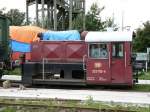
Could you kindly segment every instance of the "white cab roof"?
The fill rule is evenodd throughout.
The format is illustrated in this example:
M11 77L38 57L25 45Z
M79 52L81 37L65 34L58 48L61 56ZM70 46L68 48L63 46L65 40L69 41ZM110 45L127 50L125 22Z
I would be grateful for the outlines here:
M132 41L132 38L133 32L127 31L121 32L115 31L117 32L112 31L114 32L88 32L88 33L85 38L85 42L121 42L128 41Z

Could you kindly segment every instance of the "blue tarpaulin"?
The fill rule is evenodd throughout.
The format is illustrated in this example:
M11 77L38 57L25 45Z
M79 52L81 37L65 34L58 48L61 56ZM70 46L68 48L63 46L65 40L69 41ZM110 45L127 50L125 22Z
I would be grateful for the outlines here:
M80 40L80 36L79 32L75 30L70 30L72 31L50 31L43 33L42 34L42 40L59 41L65 41L76 40Z
M12 50L12 51L17 52L30 52L31 50L30 46L32 46L30 44L19 42L14 40L10 40L10 46Z

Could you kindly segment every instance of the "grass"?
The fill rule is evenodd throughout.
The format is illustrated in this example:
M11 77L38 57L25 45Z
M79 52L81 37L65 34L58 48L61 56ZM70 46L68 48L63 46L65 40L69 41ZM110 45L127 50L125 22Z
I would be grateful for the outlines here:
M130 91L143 92L150 92L150 85L143 85L145 84L140 85L136 84L138 85L134 85L130 90Z
M139 75L139 79L144 80L150 80L150 71L146 72L141 72Z
M16 112L16 110L14 108L10 107L5 107L7 108L2 108L4 109L0 111L1 112Z
M0 99L0 103L4 103L8 104L7 103L11 105L12 104L24 104L37 105L37 106L41 105L45 105L50 107L53 108L55 107L56 108L55 106L61 107L62 106L67 107L71 107L75 108L78 107L90 109L91 108L97 109L116 110L122 110L126 111L128 110L130 112L134 111L139 112L150 112L150 107L141 107L137 105L127 104L129 105L121 104L117 104L113 102L108 103L98 102L93 101L93 99L90 95L89 97L88 95L87 100L83 101L74 101L68 100L70 101L65 101L57 99L40 100L36 100L32 99L34 100L21 99L23 100L19 99ZM14 109L12 108L6 108L6 110L2 111L0 111L1 112L14 112ZM28 108L24 106L24 108L25 108L29 109ZM43 112L47 112L48 111L43 111ZM23 111L18 111L21 112ZM46 110L46 108L44 109Z
M21 71L20 67L18 67L12 70L5 70L4 73L6 75L21 75Z

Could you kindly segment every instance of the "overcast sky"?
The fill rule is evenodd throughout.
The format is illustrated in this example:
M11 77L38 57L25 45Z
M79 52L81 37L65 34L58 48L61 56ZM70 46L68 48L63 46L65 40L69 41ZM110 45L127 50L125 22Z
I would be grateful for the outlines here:
M121 28L122 18L122 14L124 19L124 26L130 26L134 29L139 27L141 26L143 22L145 22L150 19L150 0L86 0L86 10L89 10L90 7L93 2L97 2L100 7L105 6L105 8L101 15L101 16L103 19L103 20L108 17L113 17L114 14L115 22L115 23L119 25ZM0 8L6 7L8 9L14 8L18 8L20 10L25 12L25 1L27 0L0 0ZM29 14L33 16L33 14L31 14L35 11L32 10L34 10L33 7L29 7L31 8L29 9L33 11L32 13Z

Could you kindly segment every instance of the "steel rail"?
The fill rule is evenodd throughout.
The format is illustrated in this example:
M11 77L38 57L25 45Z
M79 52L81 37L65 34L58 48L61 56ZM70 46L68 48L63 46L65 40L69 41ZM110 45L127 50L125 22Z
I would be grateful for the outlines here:
M95 108L91 108L87 107L88 108L76 106L69 106L57 105L53 105L39 104L29 104L21 103L17 103L11 102L13 103L4 102L0 102L0 105L3 106L21 106L28 107L32 107L37 108L35 107L40 108L52 108L67 109L73 109L83 111L87 112L85 111L91 112L89 111L94 112L138 112L136 111L127 110L119 109L104 109L98 108L100 109Z

